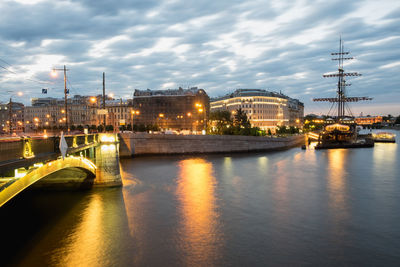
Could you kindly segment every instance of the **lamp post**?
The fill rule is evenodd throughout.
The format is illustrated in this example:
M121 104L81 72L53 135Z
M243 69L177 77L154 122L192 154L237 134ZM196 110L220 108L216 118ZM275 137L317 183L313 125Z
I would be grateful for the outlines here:
M203 123L204 131L206 131L206 126L205 111L205 107L202 107L204 106L200 103L196 103L195 106L197 109L198 114L202 113L203 115ZM200 119L200 116L199 117Z
M133 110L132 108L131 113L131 128L133 133L133 126L134 118L133 120L134 116L135 115L140 115L140 111L138 110Z
M57 71L63 71L64 75L64 98L65 102L64 104L65 108L66 120L65 121L66 129L69 133L68 117L67 100L67 88L66 83L67 85L67 79L66 72L68 69L67 70L65 64L63 68L64 69L59 69L53 68L52 75L54 77L58 76L57 75Z

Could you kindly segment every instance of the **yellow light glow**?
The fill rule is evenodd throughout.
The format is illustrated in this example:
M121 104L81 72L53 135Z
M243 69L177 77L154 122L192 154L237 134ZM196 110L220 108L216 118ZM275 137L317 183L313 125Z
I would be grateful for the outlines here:
M115 97L114 96L113 92L112 94L111 92L108 96L111 98Z
M27 173L26 171L22 170L21 169L23 169L23 168L19 169L15 169L14 176L15 178L19 178L24 177Z
M58 74L56 70L54 68L51 73L51 76L55 78L56 76L57 78Z
M100 141L103 142L115 142L116 140L115 141L115 136L113 135L109 135L103 134L102 136L101 134L101 138Z
M187 113L187 116L190 117L192 115L189 111L189 113Z
M61 113L65 113L65 110L63 109L62 108Z
M203 112L203 109L201 108L197 110L201 113Z
M18 92L17 94L18 96L22 96L23 94L23 92Z
M39 122L39 120L36 116L34 119L35 122Z
M135 112L137 116L138 115L140 114L140 111L137 111Z
M164 117L164 115L165 114L161 113L160 112L159 117L163 118L161 117Z
M94 97L91 97L90 100L90 102L94 103L98 100Z
M183 260L187 260L186 265L190 265L191 259L194 257L203 265L211 259L216 252L217 256L219 247L215 242L218 238L218 232L216 228L218 224L218 220L219 216L218 211L216 195L216 180L213 174L212 164L202 159L191 159L189 160L184 160L179 163L180 168L176 194L179 203L180 211L182 218L182 229L179 230L180 235L186 243L188 249L184 252L188 256ZM202 246L203 242L211 245L206 247Z

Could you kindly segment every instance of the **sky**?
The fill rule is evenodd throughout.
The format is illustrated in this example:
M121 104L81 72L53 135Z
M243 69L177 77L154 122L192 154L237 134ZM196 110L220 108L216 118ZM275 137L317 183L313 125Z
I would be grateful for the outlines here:
M114 98L131 98L134 89L167 89L195 87L204 88L210 97L222 96L239 88L255 88L281 92L304 103L305 113L326 114L330 108L330 103L311 101L316 97L335 97L337 80L333 78L322 78L323 74L337 72L337 61L332 61L330 53L338 50L340 36L344 42L344 48L356 59L346 62L344 67L347 72L360 72L362 76L349 79L348 96L372 96L372 101L350 104L354 115L400 114L400 0L364 1L335 0L331 1L273 0L254 1L236 0L175 0L167 1L145 0L94 1L88 0L0 0L0 101L7 102L9 98L29 105L32 97L63 97L63 72L56 79L49 75L52 69L67 67L67 80L71 95L96 95L102 93L102 72L106 73L106 92L114 94ZM48 88L48 95L41 95L42 88ZM20 90L25 95L19 96Z

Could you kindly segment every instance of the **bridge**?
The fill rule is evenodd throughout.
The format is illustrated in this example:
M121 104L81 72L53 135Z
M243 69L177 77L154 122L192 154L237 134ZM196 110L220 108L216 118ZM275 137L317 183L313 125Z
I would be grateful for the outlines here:
M16 137L0 138L0 207L24 190L33 187L56 188L85 188L100 187L121 186L122 184L119 167L119 142L117 134L109 133L101 133L97 134L89 134L69 135L65 136L68 147L65 158L62 157L59 148L60 136L44 137Z

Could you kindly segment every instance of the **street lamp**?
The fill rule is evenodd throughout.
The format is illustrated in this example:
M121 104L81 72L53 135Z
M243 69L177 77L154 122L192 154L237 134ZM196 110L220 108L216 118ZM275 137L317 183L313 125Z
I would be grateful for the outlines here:
M68 121L68 117L67 102L67 79L66 72L68 69L67 70L65 64L63 68L64 69L59 69L53 68L51 74L53 77L57 77L57 71L63 71L64 73L64 92L65 104L64 102L65 108L66 117L65 121L66 129L69 133Z
M206 128L206 120L205 107L202 107L204 106L200 103L196 103L195 106L197 108L198 114L202 113L204 114L203 117L204 129L203 134L205 134ZM199 117L200 119L200 116Z
M133 133L133 126L134 118L133 120L134 116L135 115L140 115L140 111L138 110L131 110L131 128Z

